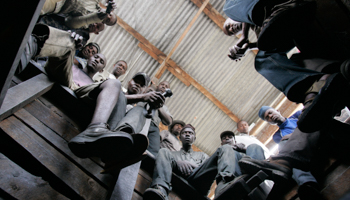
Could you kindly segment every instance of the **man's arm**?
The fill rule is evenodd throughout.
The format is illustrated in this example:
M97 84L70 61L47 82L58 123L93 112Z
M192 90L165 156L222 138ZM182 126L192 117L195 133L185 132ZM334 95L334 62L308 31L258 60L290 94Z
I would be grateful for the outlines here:
M159 117L164 125L168 126L172 123L172 119L173 120L171 115L170 114L170 113L166 107L167 106L164 106L158 109Z
M153 106L157 108L157 105L159 109L159 107L164 104L164 97L161 93L157 92L149 92L147 93L139 94L125 95L125 96L127 99L128 104L131 104L141 102L147 102L151 104Z

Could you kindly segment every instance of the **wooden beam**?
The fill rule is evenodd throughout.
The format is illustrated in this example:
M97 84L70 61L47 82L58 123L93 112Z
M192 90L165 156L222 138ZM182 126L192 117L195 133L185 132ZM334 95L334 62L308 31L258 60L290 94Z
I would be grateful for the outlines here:
M41 8L43 7L45 0L35 0L31 1L22 0L18 1L6 1L6 8L16 8L16 13L21 13L21 17L16 17L10 20L2 20L2 30L0 33L0 38L6 38L2 44L7 50L2 52L3 59L2 66L2 71L0 74L0 107L2 107L3 102L10 85L12 78L17 68L20 58L25 47L28 39L39 16ZM8 18L8 13L2 11L1 18L4 19Z
M161 75L164 73L166 66L166 64L179 45L187 34L194 23L202 12L203 10L209 2L209 0L204 0L206 1L202 4L194 17L186 28L182 35L181 35L179 39L176 43L175 45L167 56L166 58L161 65L160 68L156 74L156 78L160 79Z
M40 74L24 82L9 89L6 96L5 97L3 104L0 109L0 120L1 120L7 117L15 112L27 104L51 89L54 83L50 80L49 80L47 76L43 74Z
M159 51L153 52L152 50L142 43L139 43L138 46L151 56L153 58L159 62L159 63L163 63L164 59L167 56L162 52L157 52ZM191 83L181 75L181 74L174 70L169 70L170 72L180 80L187 86L190 86ZM167 63L166 62L166 66L168 69L172 67ZM155 77L157 78L157 74ZM166 69L165 67L164 70ZM160 70L157 72L158 73ZM158 53L160 54L157 54Z
M226 20L210 3L208 3L205 7L203 11L221 30L223 26L223 25ZM196 6L200 7L204 4L204 0L191 0Z
M194 79L188 74L172 60L170 58L167 63L167 68L173 75L177 77L183 82L187 85L188 85L187 81L188 82L194 86L196 88L208 98L226 114L233 120L237 122L241 120L236 116L223 104L213 95ZM156 60L161 63L166 57L164 53L157 48L146 39L144 37L131 27L119 17L118 18L118 24L132 35L137 39L140 41L139 47L144 49L151 56ZM181 76L178 75L180 74Z

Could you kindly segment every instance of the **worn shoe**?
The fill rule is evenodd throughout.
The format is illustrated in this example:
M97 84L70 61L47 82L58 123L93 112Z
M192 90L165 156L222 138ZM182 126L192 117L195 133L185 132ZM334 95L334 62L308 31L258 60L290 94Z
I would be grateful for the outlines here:
M159 185L157 185L151 188L146 189L144 193L143 198L145 200L168 200L168 194L167 190L163 187Z
M85 158L94 156L109 160L114 159L119 159L124 158L129 155L133 144L133 139L131 135L127 133L119 131L114 132L109 130L107 124L100 123L98 124L92 124L84 131L69 141L68 145L71 151L77 156L81 158Z
M341 73L344 77L346 80L350 82L350 59L345 60L341 65L340 68Z
M236 199L241 199L246 196L248 195L251 190L247 184L246 183L250 176L246 174L244 174L227 183L223 180L218 183L215 192L215 196L214 200Z
M270 157L269 159L265 160L256 160L248 157L244 157L239 161L239 165L241 169L242 173L251 175L255 174L261 170L269 176L269 179L275 182L281 183L285 183L285 182L290 180L292 173L292 169L290 164L287 160L281 159L274 159Z
M324 84L322 88L315 90L319 90L318 94L314 97L305 100L304 104L304 108L300 116L299 115L298 127L301 131L309 133L317 131L321 129L326 125L328 121L332 120L335 114L342 109L345 105L338 104L342 98L348 95L349 90L348 88L348 84L344 77L341 74L337 73L328 77ZM316 87L317 83L310 87Z
M298 191L298 195L300 200L308 200L313 199L322 200L324 199L320 192L318 184L315 182L307 182L299 186Z
M311 23L314 18L315 13L316 9L316 1L293 0L289 0L289 1L276 5L272 8L270 16L269 16L264 20L258 40L258 46L259 50L268 51L280 47L284 47L286 43L289 45L293 40L292 35L293 29L297 29L301 27L306 24Z

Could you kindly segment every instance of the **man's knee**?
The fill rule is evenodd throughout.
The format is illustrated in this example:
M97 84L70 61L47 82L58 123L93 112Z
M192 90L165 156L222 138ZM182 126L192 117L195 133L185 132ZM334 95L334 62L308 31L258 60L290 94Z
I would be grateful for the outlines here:
M247 149L248 150L253 150L262 151L263 152L264 151L262 147L260 145L256 144L252 144L248 146Z
M121 89L121 82L117 79L109 79L105 81L100 85L101 90L102 89Z
M158 153L157 157L166 157L171 154L171 151L169 149L165 148L161 148Z

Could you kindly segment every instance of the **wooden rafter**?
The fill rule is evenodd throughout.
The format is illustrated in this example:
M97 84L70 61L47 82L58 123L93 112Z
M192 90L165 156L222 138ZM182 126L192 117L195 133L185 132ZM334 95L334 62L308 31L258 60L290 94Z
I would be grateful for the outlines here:
M209 2L205 7L203 11L220 29L222 28L224 23L226 19L214 8L213 7ZM204 0L190 0L198 7L200 7L204 5Z
M237 122L241 120L235 115L223 104L213 95L207 90L199 83L188 74L179 66L171 59L169 58L165 65L168 70L175 76L181 80L182 82L188 86L192 84L196 88L203 94L208 98L226 114L233 120ZM124 21L119 17L118 18L117 23L134 37L140 41L138 46L141 48L152 57L160 63L164 63L163 62L167 56L161 51L152 44L144 37L131 27Z
M165 71L166 65L166 64L179 45L187 34L194 23L202 12L203 10L209 2L209 0L205 0L205 2L203 2L198 11L194 17L186 28L185 30L170 52L165 59L161 64L160 68L157 72L155 76L156 78L160 79L160 78Z

